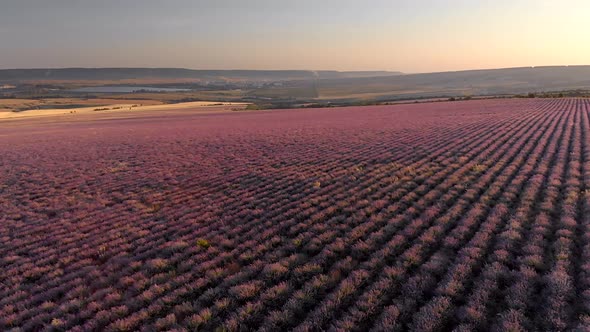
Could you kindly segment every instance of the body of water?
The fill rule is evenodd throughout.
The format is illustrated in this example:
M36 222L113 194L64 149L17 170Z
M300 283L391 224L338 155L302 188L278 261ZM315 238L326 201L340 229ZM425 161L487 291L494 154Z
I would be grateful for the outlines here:
M176 92L191 91L190 89L176 88L147 87L139 86L99 86L95 87L87 87L70 90L74 92L95 93L131 93L140 91L157 92Z

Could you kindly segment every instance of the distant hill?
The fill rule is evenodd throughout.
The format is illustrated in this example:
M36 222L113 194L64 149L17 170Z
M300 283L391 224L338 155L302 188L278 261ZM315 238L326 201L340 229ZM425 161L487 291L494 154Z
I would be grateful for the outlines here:
M327 99L336 98L370 98L375 99L404 96L418 96L422 97L435 96L514 94L520 93L563 90L570 89L590 89L590 66L548 66L546 67L532 67L446 72L363 78L340 78L320 79L316 84L319 97Z
M318 71L318 77L322 79L330 79L353 78L359 78L378 77L382 77L404 75L400 72L382 71L342 71L344 72L338 71Z
M379 101L401 99L480 95L509 95L539 92L584 89L590 91L590 66L546 66L544 67L529 67L413 74L385 71L322 71L300 70L197 70L177 68L74 68L52 69L14 69L0 70L0 85L6 85L22 83L59 82L58 86L72 87L117 84L176 84L191 89L200 88L202 82L224 82L223 84L213 85L218 91L220 100L226 98L222 91L234 89L234 97L250 100L277 100L292 103L298 101L310 102L353 101L364 100ZM30 95L39 95L34 90ZM64 89L56 93L65 94ZM45 96L49 90L43 90Z
M342 72L336 71L277 70L197 70L178 68L64 68L60 69L10 69L0 70L0 81L9 82L16 82L40 80L108 80L143 79L187 79L220 81L231 80L264 81L305 80L309 79L326 78L334 79L345 78L366 77L399 75L399 72L376 71L361 71L357 72L351 71Z

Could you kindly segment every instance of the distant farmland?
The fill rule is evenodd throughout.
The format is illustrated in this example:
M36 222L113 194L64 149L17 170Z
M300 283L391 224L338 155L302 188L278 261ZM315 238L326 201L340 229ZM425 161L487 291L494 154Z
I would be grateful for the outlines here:
M0 330L91 330L316 331L453 331L590 330L590 99L512 99L388 106L201 114L178 113L165 117L135 117L102 121L72 120L66 122L31 120L0 123Z

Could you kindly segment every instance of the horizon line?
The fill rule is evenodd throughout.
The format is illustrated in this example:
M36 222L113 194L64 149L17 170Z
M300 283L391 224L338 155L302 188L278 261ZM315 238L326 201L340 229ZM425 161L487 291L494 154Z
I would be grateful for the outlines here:
M358 70L315 69L250 69L238 68L224 69L216 68L210 69L179 67L170 67L166 66L162 67L153 67L149 66L145 67L127 67L123 66L119 67L108 66L102 67L83 66L65 67L32 67L26 68L22 67L18 68L0 68L0 71L11 70L56 70L79 69L89 69L93 70L108 69L173 69L180 70L203 71L249 71L272 72L290 71L297 72L374 72L397 73L408 75L430 74L443 73L474 71L503 70L509 69L542 68L576 67L585 67L590 66L590 64L570 64L566 65L537 65L525 66L503 67L495 67L451 70L432 71L418 72L406 72L399 70L376 69Z

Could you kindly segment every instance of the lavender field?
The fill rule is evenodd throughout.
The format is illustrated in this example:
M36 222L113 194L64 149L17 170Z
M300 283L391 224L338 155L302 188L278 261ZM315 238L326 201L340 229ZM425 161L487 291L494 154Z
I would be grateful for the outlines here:
M590 322L590 99L514 99L450 102L387 106L197 114L182 112L168 116L61 122L27 120L0 123L0 330L144 331L530 331L589 330Z

